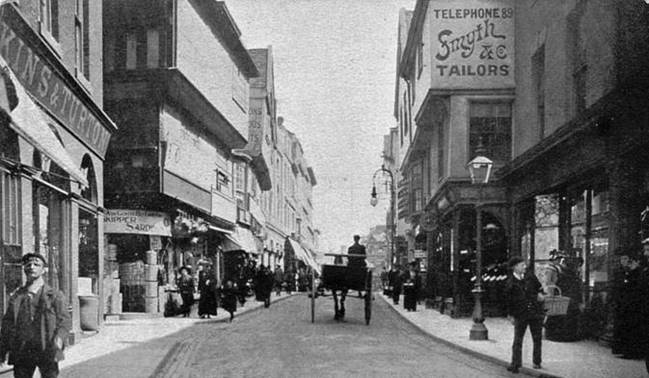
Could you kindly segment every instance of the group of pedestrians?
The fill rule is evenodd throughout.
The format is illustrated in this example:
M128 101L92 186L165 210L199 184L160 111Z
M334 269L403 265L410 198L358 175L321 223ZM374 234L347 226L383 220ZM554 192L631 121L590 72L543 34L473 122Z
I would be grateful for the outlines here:
M583 309L579 298L580 282L577 275L561 255L553 259L553 269L559 269L550 274L559 273L550 284L565 288L563 295L569 297L571 301L564 316L558 317L546 316L544 304L548 295L532 270L528 269L524 259L520 257L512 257L508 264L512 272L507 284L505 293L508 317L514 326L514 334L511 365L506 369L516 374L522 365L522 344L525 331L529 327L533 342L532 364L535 369L541 369L542 357L542 330L545 324L547 338L562 341L575 340L577 329L577 314ZM649 237L643 241L643 251L641 255L631 250L620 249L616 251L620 261L620 269L613 279L614 288L611 296L614 312L612 353L628 359L644 359L647 372L649 373L649 301Z
M387 272L384 270L381 274L381 279L385 293L391 296L394 304L398 306L402 292L404 296L403 305L407 311L416 311L417 304L419 299L422 283L421 276L419 272L419 265L415 260L408 265L408 269L406 270L399 266L394 266Z
M190 268L185 266L179 269L179 275L176 280L176 285L181 297L182 303L177 311L173 309L173 300L170 298L167 303L169 309L165 311L166 316L181 315L184 317L189 317L195 301L196 288L199 294L198 303L198 315L202 318L209 318L217 315L217 310L219 306L230 313L230 322L234 317L234 312L236 312L237 292L235 285L231 280L227 280L223 285L219 285L217 277L209 262L203 261L199 266L197 285L196 284Z

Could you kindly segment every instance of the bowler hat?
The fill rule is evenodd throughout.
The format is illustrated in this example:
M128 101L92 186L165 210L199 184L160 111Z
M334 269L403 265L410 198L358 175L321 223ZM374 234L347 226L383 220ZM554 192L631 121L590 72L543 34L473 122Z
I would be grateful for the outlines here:
M27 264L29 261L30 260L34 258L39 259L40 259L45 267L47 264L45 257L40 254L34 253L28 253L24 255L23 255L21 259L21 263L23 264Z
M512 268L520 263L525 261L522 257L518 256L514 256L510 258L508 262L508 267L511 268Z

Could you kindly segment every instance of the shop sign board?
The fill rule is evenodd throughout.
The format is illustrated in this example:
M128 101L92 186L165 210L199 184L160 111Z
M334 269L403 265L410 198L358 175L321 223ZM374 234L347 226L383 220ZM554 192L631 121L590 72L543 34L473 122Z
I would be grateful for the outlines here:
M171 236L171 221L169 216L165 213L153 211L141 210L113 209L109 209L104 219L105 233L130 234L153 235L166 236Z
M426 250L419 249L415 249L417 250L414 250L414 258L418 258L421 259L426 258Z
M107 149L111 134L89 107L88 107L77 97L56 72L37 51L30 46L5 18L0 21L0 54L6 61L18 80L33 97L44 107L48 110L69 130L100 156L104 156ZM17 18L13 17L13 23L18 22Z
M432 1L428 13L431 29L432 85L433 89L480 89L513 88L515 84L514 73L514 0L465 0L461 2L441 1Z

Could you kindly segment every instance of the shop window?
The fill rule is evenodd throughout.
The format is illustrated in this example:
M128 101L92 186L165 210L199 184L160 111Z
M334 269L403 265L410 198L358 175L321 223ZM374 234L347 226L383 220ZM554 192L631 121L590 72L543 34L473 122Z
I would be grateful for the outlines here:
M591 210L591 219L590 246L589 255L587 258L587 262L589 286L596 290L603 289L606 285L608 281L607 268L608 244L609 243L608 232L609 221L608 220L608 191L600 188L592 189L590 194Z
M65 231L66 227L63 222L63 210L64 198L59 192L42 185L34 181L33 186L33 206L32 210L34 233L34 248L36 252L44 256L48 263L48 268L46 280L49 285L56 289L61 289L65 288L64 260L62 244L62 237Z
M485 151L486 156L496 163L503 163L509 161L511 154L511 104L508 102L473 102L470 108L470 118L469 153L468 160L475 158L477 149L481 144Z
M558 249L559 226L559 198L555 195L536 196L535 215L534 256L535 260L547 260L549 257L549 252L554 249Z
M582 192L577 195L570 198L570 231L572 252L577 256L584 257L584 253L586 240L585 238L586 230L586 213L585 192Z
M79 277L87 278L91 279L87 282L92 286L86 288L93 293L97 294L98 280L99 276L98 267L98 242L97 217L92 213L81 208L79 211Z
M96 203L97 201L97 189L96 176L94 168L90 156L86 154L83 158L81 166L81 171L85 173L86 178L89 184L87 187L82 188L81 193L80 192L81 197L91 202Z
M22 227L20 209L20 200L21 196L20 187L20 178L0 170L0 217L1 235L2 244L6 245L21 246L21 239Z

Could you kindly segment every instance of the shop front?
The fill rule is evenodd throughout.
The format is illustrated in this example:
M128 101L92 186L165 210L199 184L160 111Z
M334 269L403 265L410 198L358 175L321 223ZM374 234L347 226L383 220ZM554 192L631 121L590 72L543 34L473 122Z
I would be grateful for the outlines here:
M638 126L639 119L646 119L646 111L639 110L632 115L617 111L615 119L607 115L619 108L622 99L614 92L591 110L592 114L569 125L571 129L563 129L565 135L549 137L547 142L513 161L502 173L510 189L513 232L512 249L534 263L535 272L543 284L548 284L551 277L547 273L553 252L566 257L568 268L578 276L579 288L571 300L584 308L579 315L577 337L596 339L606 344L611 341L614 320L613 303L616 272L620 269L618 254L623 251L641 254L641 237L647 233L643 229L643 212L649 204L648 169L645 141L647 137ZM627 99L624 109L633 109L642 102L638 99Z
M486 316L504 316L505 306L503 295L506 272L506 262L508 258L508 208L505 202L505 193L502 187L495 185L486 186L480 190L464 182L457 182L443 187L430 202L437 208L428 211L435 220L427 237L428 259L427 280L428 288L427 295L433 306L441 312L454 317L469 316L473 310L474 296L472 292L476 278L476 247L477 211L481 211L482 278L484 293L482 298L483 310Z
M99 272L103 270L103 240L99 236L103 234L103 161L110 136L117 128L34 30L13 5L4 5L0 12L0 33L3 37L0 49L1 89L0 152L0 250L2 262L0 300L2 308L6 308L9 294L22 283L21 255L30 252L41 253L48 262L47 283L65 293L69 303L73 322L72 343L81 330L95 330L101 323L102 308L97 299L104 291ZM56 101L64 97L67 101Z

